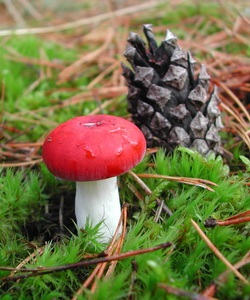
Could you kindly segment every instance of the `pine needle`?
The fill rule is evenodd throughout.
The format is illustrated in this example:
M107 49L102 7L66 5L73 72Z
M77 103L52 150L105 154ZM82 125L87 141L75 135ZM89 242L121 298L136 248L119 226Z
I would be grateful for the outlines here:
M229 268L238 278L246 284L250 284L246 278L233 266L213 244L209 239L205 233L203 232L195 221L191 219L191 222L193 226L204 241L213 253Z

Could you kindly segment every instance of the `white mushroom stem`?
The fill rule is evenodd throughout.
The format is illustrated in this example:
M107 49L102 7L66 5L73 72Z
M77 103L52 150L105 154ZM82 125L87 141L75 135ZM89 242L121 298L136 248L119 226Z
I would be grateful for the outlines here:
M89 220L90 225L94 226L101 222L100 232L102 236L100 239L101 242L108 242L112 237L117 227L119 220L121 212L121 208L120 204L118 188L117 183L117 177L113 177L111 178L102 180L94 181L80 182L76 182L75 215L76 213L77 224L79 228L85 228L87 220Z

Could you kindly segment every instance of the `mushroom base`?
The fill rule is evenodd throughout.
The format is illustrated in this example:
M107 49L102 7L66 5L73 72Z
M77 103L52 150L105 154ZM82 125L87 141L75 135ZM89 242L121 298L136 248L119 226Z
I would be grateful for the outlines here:
M79 228L85 228L87 220L93 226L97 225L98 223L102 222L100 227L99 232L101 236L99 240L102 242L107 242L111 239L114 234L118 224L121 212L121 208L117 183L117 177L113 177L111 178L102 180L94 181L80 182L76 182L76 188L75 209L77 224Z

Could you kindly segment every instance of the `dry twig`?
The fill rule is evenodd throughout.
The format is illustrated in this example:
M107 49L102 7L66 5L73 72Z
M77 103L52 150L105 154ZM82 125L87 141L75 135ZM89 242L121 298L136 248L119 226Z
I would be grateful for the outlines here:
M213 218L210 218L204 222L204 226L207 227L215 227L216 225L223 226L227 226L235 224L245 223L246 222L250 222L250 210L247 211L236 215L235 215L224 220L217 220Z
M121 260L126 258L144 254L147 253L156 251L162 249L166 249L174 245L170 242L166 242L157 246L139 250L131 250L127 252L106 257L99 257L74 263L58 266L48 268L44 267L34 268L21 268L17 271L24 274L4 277L0 279L2 282L9 281L15 281L21 279L49 274L55 272L59 272L71 269L75 269L84 267L96 264ZM15 271L17 268L5 267L0 266L0 270L9 271Z

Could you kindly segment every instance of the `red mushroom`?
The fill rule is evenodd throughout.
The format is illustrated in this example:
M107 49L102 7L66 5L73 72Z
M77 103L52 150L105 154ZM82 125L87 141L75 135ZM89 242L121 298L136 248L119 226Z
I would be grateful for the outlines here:
M100 229L102 236L101 240L105 242L109 240L114 233L117 226L121 211L116 176L123 174L132 168L140 162L144 156L146 149L146 141L141 131L132 123L122 118L108 115L92 115L76 117L63 123L54 129L46 138L43 145L43 160L50 172L60 178L72 181L76 181L76 188L75 209L77 224L80 228L85 227L88 217L90 222L94 226L102 221L102 225Z

